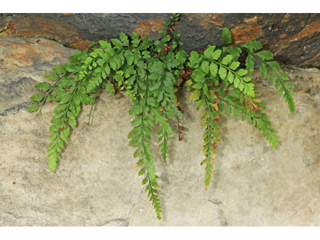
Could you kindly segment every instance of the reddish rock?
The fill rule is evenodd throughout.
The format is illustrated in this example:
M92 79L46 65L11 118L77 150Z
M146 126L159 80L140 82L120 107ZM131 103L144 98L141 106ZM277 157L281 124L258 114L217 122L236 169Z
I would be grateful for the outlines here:
M283 64L301 67L312 66L318 66L320 62L320 14L291 14L231 13L191 13L183 14L173 28L175 34L181 33L180 47L188 52L205 48L208 44L215 45L220 44L222 30L225 26L231 30L233 42L240 45L250 40L258 40L262 42L264 49L273 52L276 60ZM142 37L147 36L155 41L163 36L157 32L163 28L162 22L167 21L171 14L120 14L116 13L90 14L77 13L73 14L62 13L64 14L1 14L0 19L0 37L10 36L43 37L55 40L65 45L83 50L93 40L118 38L120 32L130 35L133 30Z
M61 22L51 19L40 17L32 16L20 19L15 23L15 27L12 33L14 35L30 37L41 37L52 38L63 43L73 42L76 36L78 36L76 28L72 25Z
M224 23L226 21L221 18L221 14L213 13L210 21L214 24L220 26L222 26Z
M0 29L0 33L5 32L5 31L12 32L15 26L15 24L11 21L7 22L4 22L1 27Z
M0 38L0 59L1 61L0 70L5 70L18 68L23 67L35 66L39 63L45 63L54 65L61 62L68 62L68 56L76 50L70 49L64 47L56 42L41 38L33 38L27 39L16 37L8 37L6 38Z
M84 50L88 48L88 45L92 43L92 41L84 39L80 39L82 38L78 39L73 43L71 44L70 45L71 48L75 48L83 51Z
M160 30L164 29L163 22L164 21L160 18L156 18L158 19L148 20L147 21L140 23L135 29L134 27L133 31L139 34L142 39L146 36L150 37L152 39L152 38L151 33L158 32L158 30ZM153 40L157 40L155 39L153 39Z
M8 22L4 22L0 28L0 33L7 30L8 24Z
M309 36L311 36L318 32L320 32L320 19L315 21L314 21L306 25L301 31L296 34L292 36L279 41L276 43L278 44L286 42L291 42L299 40Z
M195 21L193 22L198 23L204 27L205 28L207 28L210 24L211 23L215 25L222 26L224 22L225 21L221 18L221 14L213 14L209 13L211 14L205 14L201 15L201 20L198 22L199 21Z
M257 22L258 19L256 15L255 17L246 19L247 18L244 18L244 22L236 26L230 30L230 31L232 35L232 39L234 44L238 44L242 43L243 44L251 40L255 40L260 38L266 34L262 31L260 24L259 26ZM267 40L266 40L261 43L266 44Z
M26 17L20 18L15 21L10 21L5 32L0 33L0 37L10 37L14 36L33 37L42 37L55 40L63 44L70 44L76 42L80 38L75 27L70 24L68 24L52 19L36 16L30 16Z

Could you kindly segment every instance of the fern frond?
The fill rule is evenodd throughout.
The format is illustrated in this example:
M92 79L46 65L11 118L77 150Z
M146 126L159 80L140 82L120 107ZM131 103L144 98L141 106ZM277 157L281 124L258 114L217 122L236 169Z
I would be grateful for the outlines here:
M200 120L204 121L203 126L206 129L202 137L204 138L203 148L203 152L206 157L206 159L201 162L201 166L202 165L206 164L205 172L205 180L204 182L207 190L210 184L211 177L213 170L213 164L214 160L213 160L216 156L215 147L216 149L216 144L220 142L220 139L218 134L219 130L219 125L215 121L219 117L216 111L216 107L213 103L213 99L217 97L213 94L213 90L209 90L206 95L202 90L197 90L190 95L190 101L197 101L196 111L205 109Z
M280 96L283 92L283 97L288 104L291 114L294 115L295 113L295 105L293 97L294 93L286 88L294 88L294 86L290 81L289 83L289 78L286 73L280 71L280 66L277 62L273 61L266 62L274 58L271 52L264 50L253 54L253 50L258 50L262 48L262 44L257 41L249 42L245 44L242 48L248 52L248 54L246 62L248 71L251 72L253 71L254 58L256 58L260 61L260 65L259 69L264 80L267 76L267 68L271 69L270 70L270 82L272 85L275 84L275 88L280 90L278 92ZM280 85L282 87L279 89Z
M225 27L224 29L223 27L222 33L222 37L221 42L224 44L230 44L231 42L231 34L229 29Z
M148 184L145 189L146 192L148 192L148 196L153 205L157 215L157 217L160 221L161 217L161 212L162 212L159 199L158 196L158 191L157 189L161 188L160 187L155 181L151 181L149 174L147 172L147 176L146 176L143 181L145 181L146 178L148 183ZM157 179L157 176L156 177Z
M161 155L166 165L168 165L166 159L167 161L167 154L168 150L167 143L168 134L164 129L162 126L157 133L157 134L161 136L158 139L159 142L161 142L159 146L160 149L161 147Z
M225 108L225 104L227 104L227 109L230 109L230 110L227 110L227 114L229 118L231 115L231 111L231 107L233 107L235 112L235 117L239 115L239 111L242 111L242 121L246 120L246 118L249 124L252 120L252 122L255 127L262 131L263 135L266 135L268 140L274 149L275 149L277 144L278 144L277 136L274 129L270 128L271 124L267 117L268 116L264 113L260 112L260 110L265 109L264 105L261 103L257 104L253 103L253 106L249 107L249 105L246 106L243 102L242 104L243 99L239 101L236 101L237 98L233 96L229 95L228 95L224 98L218 97L220 101L219 104L219 108L221 113L223 113ZM249 96L249 101L251 101L250 97Z
M48 160L49 169L53 172L56 168L57 163L59 156L59 154L64 146L64 141L68 141L68 137L70 133L70 127L76 127L77 123L76 118L80 112L81 108L80 107L81 98L87 99L87 95L84 96L80 95L81 93L80 89L82 81L78 81L71 91L68 94L61 86L60 88L58 84L55 88L55 92L57 95L56 99L60 99L60 104L53 111L57 114L51 119L51 123L54 123L49 130L54 133L50 135L49 139L53 141L49 145L50 151L49 149L48 154L49 162Z
M203 126L205 129L205 131L203 135L204 140L203 147L203 153L205 154L206 158L205 160L201 162L201 166L202 165L206 164L205 172L205 180L204 182L207 190L210 184L211 177L213 170L213 165L215 156L216 158L216 153L214 149L216 148L216 143L219 143L220 141L219 135L215 132L219 132L219 127L217 123L215 121L218 117L218 116L212 103L208 98L208 97L203 94L201 94L202 99L199 101L198 102L197 111L198 109L202 109L203 105L207 108L204 111L201 120L205 121L204 122ZM204 102L202 103L201 104L201 100ZM199 105L200 102L200 106Z
M283 97L288 104L291 114L294 115L295 113L295 103L293 97L294 93L290 90L285 87L293 88L294 86L291 82L287 81L290 78L283 72L277 71L276 74L278 78L277 78L275 86L277 90L278 89L279 89L278 94L281 95L283 92ZM281 87L279 90L280 85Z
M55 97L52 94L53 91L56 85L61 83L63 79L68 77L69 73L67 73L63 65L58 65L53 68L53 69L56 73L51 72L43 74L48 80L55 81L53 85L51 85L46 82L42 82L34 86L38 89L45 92L45 95L38 94L38 93L32 96L30 100L34 102L38 102L41 104L33 104L29 106L28 106L27 110L31 112L37 111L37 115L39 114L43 105L48 101L55 101ZM61 74L61 76L58 75Z
M153 204L159 219L161 218L161 209L159 201L157 197L157 190L152 187L158 186L155 181L156 179L155 171L154 158L150 149L151 148L150 143L147 142L151 140L150 133L154 124L154 119L159 122L163 122L165 118L161 116L156 108L155 100L150 96L149 89L149 81L146 75L144 78L140 78L139 81L143 81L139 85L138 91L143 94L140 100L135 102L134 106L129 112L130 115L139 115L132 122L134 129L129 133L128 137L133 139L129 142L129 146L141 145L134 154L134 157L138 157L141 156L141 158L138 162L137 167L144 165L143 171L146 171L147 176L144 178L143 183L149 182L145 190L149 192L150 199Z
M149 65L148 70L150 74L148 77L149 79L149 90L158 104L162 103L161 104L161 110L163 113L161 117L161 111L151 109L151 112L155 117L156 124L159 124L161 127L157 134L161 135L158 140L163 142L158 146L161 148L162 158L167 165L166 156L168 148L167 145L167 141L168 135L173 136L172 130L170 126L167 122L167 118L174 118L175 115L182 119L181 112L178 110L177 103L173 102L175 101L174 89L175 77L172 73L173 68L178 66L182 63L173 57L175 57L173 53L169 54L164 57L161 56L150 61L149 60ZM162 58L165 62L161 61Z
M269 140L270 143L275 150L278 143L277 136L275 133L275 130L271 128L270 129L271 123L268 119L266 114L265 113L257 112L258 116L259 117L253 116L253 118L256 122L256 124L257 128L261 130L263 133L263 135L266 135L266 139Z
M166 121L167 120L165 117L165 112L163 109L163 116L160 115L160 111L153 110L153 115L154 113L156 123L160 125L161 127L157 133L159 135L163 135L158 138L159 143L161 140L162 142L159 146L160 149L161 147L161 155L165 163L166 164L167 164L166 160L167 156L166 156L168 148L167 145L167 141L168 135L173 136L173 134L172 130L170 126Z
M204 53L200 55L194 52L195 51L191 52L189 68L190 67L195 69L190 77L196 82L193 88L199 89L203 88L204 91L206 91L206 79L211 77L213 78L220 77L223 83L225 89L229 84L233 84L235 88L238 88L246 94L251 96L255 96L254 88L254 84L250 82L251 78L245 75L247 74L247 70L243 69L237 70L241 62L233 61L234 57L231 53L225 56L222 56L222 50L218 49L217 50L215 46L211 46L205 50ZM199 69L198 66L202 66Z
M56 72L50 72L43 75L49 80L56 82L52 85L45 82L37 84L36 88L46 92L45 96L38 94L31 97L32 101L40 102L40 105L36 105L37 109L31 105L28 110L31 111L38 111L37 114L39 113L44 103L48 100L60 102L59 104L54 110L55 114L51 120L52 125L49 130L52 134L48 137L52 141L49 145L48 156L49 160L48 163L49 169L53 172L56 168L57 162L60 156L59 154L65 146L63 141L68 141L68 137L70 133L70 127L76 127L77 123L76 118L79 114L81 110L80 103L90 103L92 99L87 96L86 88L82 86L84 79L80 79L82 61L80 59L87 57L87 52L78 52L69 58L70 63L65 63L67 64L57 66L52 69ZM56 96L52 96L53 92Z

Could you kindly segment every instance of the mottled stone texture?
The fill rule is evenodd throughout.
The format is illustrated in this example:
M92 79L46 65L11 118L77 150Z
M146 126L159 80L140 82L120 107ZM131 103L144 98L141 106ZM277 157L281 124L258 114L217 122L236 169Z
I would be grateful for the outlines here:
M41 38L6 37L0 38L0 72L1 76L0 83L0 114L4 114L7 112L17 108L21 105L23 108L30 100L30 94L34 94L38 92L34 87L34 81L43 81L43 76L46 71L48 71L58 64L67 62L70 55L77 51L77 50L64 47L56 42Z
M128 134L131 129L130 121L134 118L128 114L131 104L127 96L117 99L115 95L102 91L94 109L92 124L86 128L90 106L83 106L83 110L78 119L78 126L72 132L68 143L61 156L57 170L52 174L47 167L47 157L49 129L55 103L47 103L39 116L25 111L30 102L30 97L37 92L33 85L46 80L42 75L51 70L54 65L65 63L76 50L64 47L56 42L43 38L6 37L0 39L0 146L0 226L271 226L275 225L288 226L320 226L320 121L320 71L315 68L305 69L290 67L284 68L294 85L296 114L292 116L285 101L269 83L269 80L261 80L258 71L254 71L254 79L257 83L257 89L261 94L261 99L267 106L266 112L279 137L279 143L276 150L272 149L261 132L251 125L238 119L221 116L219 120L221 141L217 148L217 155L214 166L215 172L212 178L210 188L206 192L204 185L204 167L199 164L204 158L202 151L202 124L200 120L202 113L196 111L195 105L189 103L189 93L182 91L179 100L184 111L181 123L184 127L182 142L178 141L178 128L177 121L170 121L175 136L169 139L168 166L163 163L158 147L156 128L151 141L160 188L160 198L163 211L163 219L159 221L141 183L142 177L138 176L133 154L136 148L128 146ZM224 22L216 16L215 21L217 25ZM61 21L67 16L58 16ZM192 21L197 18L191 15ZM149 17L155 19L159 15ZM119 16L115 14L107 17Z
M189 14L181 14L181 19L174 28L175 33L181 33L181 48L189 52L193 50L200 50L209 44L214 45L220 44L222 28L227 27L231 30L233 37L233 43L242 44L250 40L258 40L262 42L265 49L273 52L276 60L283 64L301 67L320 65L320 14L301 14L287 13L269 14L241 13L224 14L214 13L210 14L206 13ZM157 31L163 28L162 22L167 21L171 14L154 14L150 13L140 14L121 14L117 13L103 14L93 14L76 13L72 14L0 14L0 37L9 36L42 37L55 40L69 47L83 49L93 40L118 38L120 31L130 35L133 30L142 36L147 36L154 40L158 39L162 36Z

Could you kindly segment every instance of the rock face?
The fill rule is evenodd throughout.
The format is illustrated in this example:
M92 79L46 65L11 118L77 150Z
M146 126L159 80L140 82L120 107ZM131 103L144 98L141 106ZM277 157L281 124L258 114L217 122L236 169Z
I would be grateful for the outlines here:
M68 57L77 50L64 47L56 42L41 38L6 37L4 38L0 38L0 72L1 76L0 83L1 88L0 93L0 114L19 108L19 106L25 106L30 100L30 94L34 94L38 91L34 87L34 80L39 81L43 81L43 75L53 67L61 63L65 63L68 61Z
M242 44L250 40L258 40L262 42L265 49L274 52L276 60L283 64L301 67L320 66L320 14L253 14L238 13L228 14L201 14L197 14L181 14L181 18L174 28L175 33L181 33L181 48L189 52L193 50L200 50L209 44L214 45L220 44L222 28L226 27L231 30L233 37L233 43ZM77 14L0 14L0 37L9 36L42 37L53 39L72 48L85 49L90 42L95 40L118 38L120 32L130 35L133 30L143 37L147 36L154 40L158 40L161 36L157 31L163 28L162 22L168 20L171 14L120 14L116 13L106 14L88 14L81 13Z
M90 106L83 106L83 112L79 115L77 128L73 129L66 147L61 156L57 170L52 174L47 167L47 157L49 129L55 103L45 104L39 117L25 110L30 102L30 97L38 91L33 87L39 82L47 80L42 75L51 70L54 65L65 63L76 50L64 47L58 42L39 37L28 38L8 36L0 38L0 205L0 226L274 226L320 226L320 220L320 134L320 72L317 68L303 69L289 66L284 69L294 84L294 97L296 105L296 114L291 116L287 104L267 80L262 80L256 70L253 77L258 84L257 91L261 93L260 97L267 107L266 112L280 140L276 150L272 149L261 132L251 125L238 119L221 116L219 120L221 142L218 146L214 167L215 172L207 192L204 186L204 167L199 164L204 158L202 151L202 133L201 112L196 112L196 106L188 102L189 93L182 91L179 100L184 111L181 123L184 127L183 140L178 142L178 126L176 121L170 121L175 136L169 139L168 166L163 163L157 141L156 128L153 134L152 146L160 188L159 195L163 211L162 220L158 220L141 182L133 155L135 148L128 146L129 140L127 136L132 128L130 124L132 117L128 113L132 103L125 97L118 99L113 95L102 91L95 107L91 126L85 127ZM223 24L224 14L202 23L209 28L214 24ZM199 15L190 15L191 21L195 21ZM4 14L1 19L17 17ZM157 19L150 26L156 29ZM69 16L58 16L61 21ZM150 19L156 19L159 15L152 15ZM118 16L110 14L106 18Z

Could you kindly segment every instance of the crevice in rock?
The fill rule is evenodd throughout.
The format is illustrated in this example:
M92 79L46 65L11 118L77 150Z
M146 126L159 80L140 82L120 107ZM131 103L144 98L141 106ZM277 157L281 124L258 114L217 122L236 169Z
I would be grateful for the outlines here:
M130 216L133 209L138 203L140 200L143 192L143 188L142 188L139 196L136 202L134 203L133 204L130 208L126 218L118 218L112 219L107 221L102 224L98 225L99 226L105 226L112 222L120 222L120 223L116 225L119 226L129 226Z
M70 43L70 44L66 43L64 43L61 41L52 37L42 36L34 36L34 38L42 38L56 42L67 48L72 48L74 47L71 47L71 43L72 44L75 42ZM76 49L75 47L74 49Z
M220 207L220 204L222 204L222 201L208 199L209 202L213 203L213 204L218 206L217 212L218 216L219 217L217 217L220 222L220 226L228 226L228 223L224 216L224 212L223 211Z
M218 211L218 218L220 222L220 226L229 226L228 223L228 222L225 218L223 210L219 208Z
M25 102L21 104L11 108L7 109L2 112L0 112L0 116L6 116L10 113L16 114L17 113L22 109L26 109L29 106L30 102Z
M223 203L221 201L213 200L208 199L208 201L214 204L219 205Z
M137 205L141 198L143 192L143 188L142 187L139 198L138 199L131 207L128 213L127 220L128 218L128 225L129 227L129 222L131 214L132 211L135 206Z
M108 224L112 222L123 222L119 225L124 226L128 226L129 224L128 220L127 219L119 218L115 218L117 219L112 219L107 221L100 225L97 226L103 227L101 226L106 226Z

